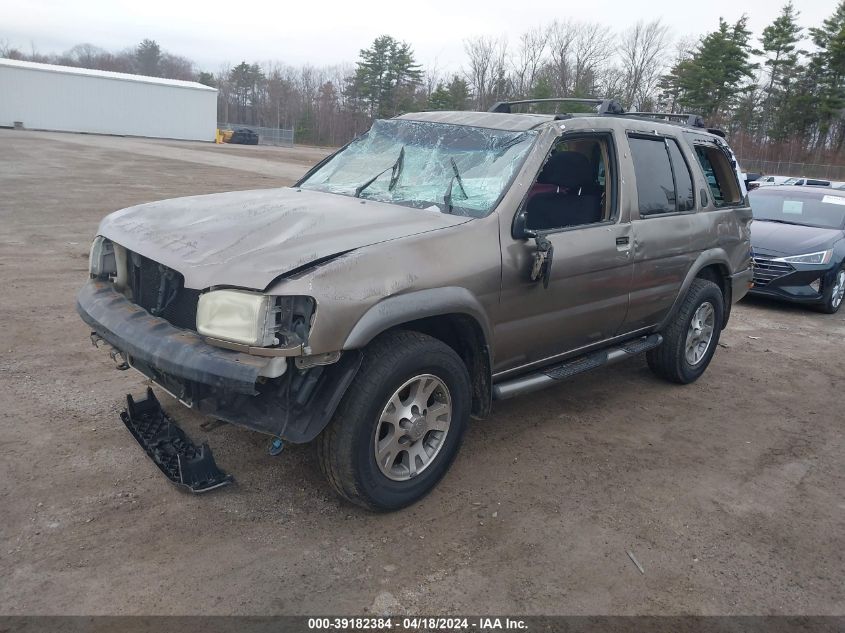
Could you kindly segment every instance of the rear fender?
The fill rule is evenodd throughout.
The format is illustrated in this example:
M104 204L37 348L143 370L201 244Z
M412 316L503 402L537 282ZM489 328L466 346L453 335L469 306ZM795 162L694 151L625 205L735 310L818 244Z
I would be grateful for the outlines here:
M680 290L671 308L657 329L662 331L674 318L688 292L693 280L698 277L702 270L711 265L717 265L724 271L731 271L730 262L726 252L719 247L701 252L690 268L684 280ZM723 327L727 322L731 301L730 279L726 279L724 287L727 289L725 299L725 316Z

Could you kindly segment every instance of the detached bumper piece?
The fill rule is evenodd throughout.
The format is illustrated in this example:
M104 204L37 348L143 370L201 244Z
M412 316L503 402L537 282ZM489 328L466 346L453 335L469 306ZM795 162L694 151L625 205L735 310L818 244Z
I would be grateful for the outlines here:
M192 443L183 430L165 413L151 389L147 388L146 399L135 401L131 395L127 395L127 409L121 412L120 416L125 425L159 469L173 483L197 494L207 492L228 485L233 482L233 477L218 469L209 447L205 442L200 448Z

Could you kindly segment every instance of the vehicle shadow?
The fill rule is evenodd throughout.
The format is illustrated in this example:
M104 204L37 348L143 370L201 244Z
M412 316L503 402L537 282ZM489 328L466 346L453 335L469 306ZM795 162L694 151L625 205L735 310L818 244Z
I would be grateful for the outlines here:
M786 316L805 316L809 318L825 321L836 321L840 319L845 320L845 310L841 309L837 313L831 314L827 314L816 310L813 306L797 303L793 303L763 296L748 295L739 302L743 308L747 308L765 310L766 312L780 314Z
M801 313L815 314L823 316L822 313L816 311L811 307L803 304L793 303L763 296L753 295L746 295L741 301L741 305L749 307L755 307L792 314Z

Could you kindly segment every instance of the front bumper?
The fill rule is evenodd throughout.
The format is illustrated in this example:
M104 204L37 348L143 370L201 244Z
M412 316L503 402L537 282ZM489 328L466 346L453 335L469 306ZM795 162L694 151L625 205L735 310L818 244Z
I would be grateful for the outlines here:
M269 364L279 360L221 348L208 344L196 333L174 327L165 320L154 316L127 299L108 282L90 280L77 294L77 312L98 336L126 355L129 364L189 406L194 407L201 413L213 416L243 427L273 435L294 443L310 442L326 427L360 366L363 357L359 350L345 351L334 364L301 370L291 367L278 378L265 378L262 374Z
M256 384L269 359L219 348L206 343L197 333L175 327L165 320L154 316L130 301L114 288L112 283L93 279L84 285L77 295L77 311L94 332L111 345L125 354L130 364L167 388L168 377L205 385L210 388L248 395L256 395ZM191 394L175 394L183 399Z
M839 266L830 263L821 265L807 264L788 264L789 268L778 272L777 276L771 273L760 275L755 275L753 287L749 290L749 294L770 297L797 303L816 304L824 301L824 290L832 281ZM818 291L809 285L816 280L820 280L820 286Z

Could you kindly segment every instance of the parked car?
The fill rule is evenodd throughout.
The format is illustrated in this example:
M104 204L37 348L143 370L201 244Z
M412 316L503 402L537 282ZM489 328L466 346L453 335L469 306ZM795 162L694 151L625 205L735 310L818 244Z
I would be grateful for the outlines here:
M828 180L824 180L808 178L789 178L782 183L786 185L799 186L831 187L832 183Z
M751 283L750 210L733 155L722 136L702 127L665 123L646 116L627 116L615 102L603 101L594 114L540 115L509 113L511 104L498 104L495 112L424 112L376 121L369 131L315 166L292 187L189 197L140 205L112 213L102 221L91 249L90 276L77 297L77 309L97 340L107 342L120 366L129 365L199 412L294 443L316 441L320 466L333 487L344 498L371 509L390 510L409 505L432 489L454 460L470 417L486 418L494 402L550 386L576 374L645 352L650 369L671 383L692 383L708 368L733 303L743 297ZM131 403L123 419L163 470L184 484L191 457L173 458L180 448L165 448L171 422L149 398Z
M754 215L752 230L752 245L754 253L754 284L751 293L811 305L826 313L835 313L840 309L845 295L845 190L821 190L810 187L784 185L780 187L764 188L749 193Z
M228 141L229 143L238 144L257 145L259 142L259 136L254 130L246 128L241 128L234 131Z
M763 175L758 179L754 182L757 182L759 187L763 187L783 184L789 179L786 177L770 175Z
M746 187L747 191L752 190L760 186L760 179L762 178L762 174L755 172L747 172L743 174Z

